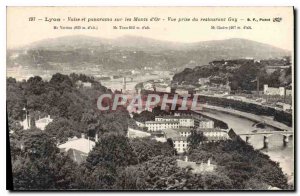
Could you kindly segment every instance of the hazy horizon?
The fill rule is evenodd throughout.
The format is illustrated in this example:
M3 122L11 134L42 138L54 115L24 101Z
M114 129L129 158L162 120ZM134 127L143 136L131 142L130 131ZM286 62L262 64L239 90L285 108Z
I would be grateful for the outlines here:
M111 38L100 37L91 35L79 34L75 34L73 35L66 35L50 38L45 38L28 43L23 45L12 47L7 47L7 49L12 50L20 49L21 48L28 47L31 45L41 42L49 40L49 41L52 40L59 39L65 37L88 37L95 38L101 40L115 40L119 39L123 37L135 37L143 39L149 39L154 41L167 42L181 44L192 44L204 42L216 41L220 41L234 39L246 40L256 42L263 44L269 45L273 47L277 48L291 52L292 51L284 48L282 48L278 47L272 44L262 42L244 38L238 37L227 38L221 39L214 39L198 41L189 42L179 41L164 40L152 38L153 37L148 37L136 35L125 34L117 37Z

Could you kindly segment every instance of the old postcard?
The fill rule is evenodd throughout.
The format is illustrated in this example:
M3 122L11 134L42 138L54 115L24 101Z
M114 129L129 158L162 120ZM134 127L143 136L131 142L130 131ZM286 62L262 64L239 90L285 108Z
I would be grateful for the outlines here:
M167 190L216 190L294 190L294 88L294 7L7 7L7 48L6 71L8 139L7 158L12 163L8 166L8 189L15 190Z

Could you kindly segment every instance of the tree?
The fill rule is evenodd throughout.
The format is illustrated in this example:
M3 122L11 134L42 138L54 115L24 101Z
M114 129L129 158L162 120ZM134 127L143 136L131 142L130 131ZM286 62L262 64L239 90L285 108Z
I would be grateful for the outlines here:
M189 152L189 159L196 162L205 161L209 158L217 165L217 172L228 177L231 181L232 185L235 189L250 189L253 184L253 189L257 189L257 183L248 183L251 181L257 181L261 182L261 189L265 188L265 184L283 189L287 189L287 180L281 169L278 164L274 162L266 155L257 150L254 150L252 146L249 145L240 139L229 140L223 141L206 143L194 149Z
M76 165L71 159L64 155L59 153L59 151L54 142L49 136L40 130L35 128L24 131L23 133L18 132L18 134L14 139L14 147L19 149L18 153L14 153L14 158L12 159L12 163L13 179L14 189L19 190L39 190L62 189L70 189L75 188L74 183L74 175L76 171Z
M139 114L137 113L133 113L133 119L139 122L141 122L150 121L155 119L155 115L151 112L147 111L143 111Z
M60 74L61 73L57 73L53 75L49 82L52 88L54 88L54 89L62 94L64 92L70 92L73 85L73 84L70 78L66 75Z
M204 136L203 132L195 130L192 130L190 135L187 140L188 140L188 147L189 151L193 149L195 149L203 142L207 140L207 137Z
M134 139L130 141L130 143L132 147L138 158L139 163L141 163L147 161L156 156L162 155L165 156L173 156L174 154L175 149L167 143L158 142L158 141L152 139L146 138L142 138L144 139Z
M112 134L105 134L101 136L100 135L99 141L90 153L86 160L88 164L92 167L95 167L99 165L103 166L107 166L108 165L111 167L119 167L137 164L137 158L127 138L123 135L118 134L114 134L110 133Z
M45 133L51 138L55 138L56 141L60 143L61 143L68 140L68 138L76 136L78 137L80 136L83 129L84 128L79 122L66 119L62 118L56 118L58 119L54 119L54 121L48 124L45 129Z

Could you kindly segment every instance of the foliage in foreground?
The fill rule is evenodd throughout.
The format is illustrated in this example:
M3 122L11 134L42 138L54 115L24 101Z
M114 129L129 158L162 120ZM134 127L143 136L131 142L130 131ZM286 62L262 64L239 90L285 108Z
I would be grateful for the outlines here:
M141 190L198 190L243 189L266 189L270 186L275 186L283 189L287 188L287 181L277 163L270 160L268 156L256 151L251 147L241 141L228 141L204 144L189 151L189 160L200 162L206 162L209 157L212 161L212 163L217 165L217 169L213 172L209 173L193 173L191 168L179 168L176 161L177 157L173 155L173 148L167 143L162 143L148 139L138 139L130 140L123 135L113 133L111 134L104 134L100 137L100 141L90 153L86 162L80 165L76 164L66 156L58 152L58 150L51 139L43 132L36 131L32 134L26 135L23 151L18 148L12 148L13 177L15 189L20 190L27 189L31 190L50 189L89 189L98 190L102 189ZM14 147L17 142L13 141Z

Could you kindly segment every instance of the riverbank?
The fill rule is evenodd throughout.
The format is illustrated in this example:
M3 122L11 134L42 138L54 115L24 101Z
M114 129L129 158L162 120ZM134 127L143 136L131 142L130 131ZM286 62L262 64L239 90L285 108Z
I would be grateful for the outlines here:
M288 177L289 181L293 182L294 170L294 162L293 139L290 139L290 143L285 147L283 147L282 140L282 136L276 135L270 136L269 141L269 148L262 150L263 146L263 141L262 136L256 135L251 138L250 144L256 149L270 156L270 159L276 162L278 162L283 171ZM249 119L227 113L221 111L211 110L205 110L201 111L197 111L197 113L204 115L210 118L219 120L227 123L228 127L233 129L237 134L248 133L252 133L252 131L256 129L253 126L256 122ZM265 127L269 130L276 130L272 127ZM244 139L246 138L241 138Z

